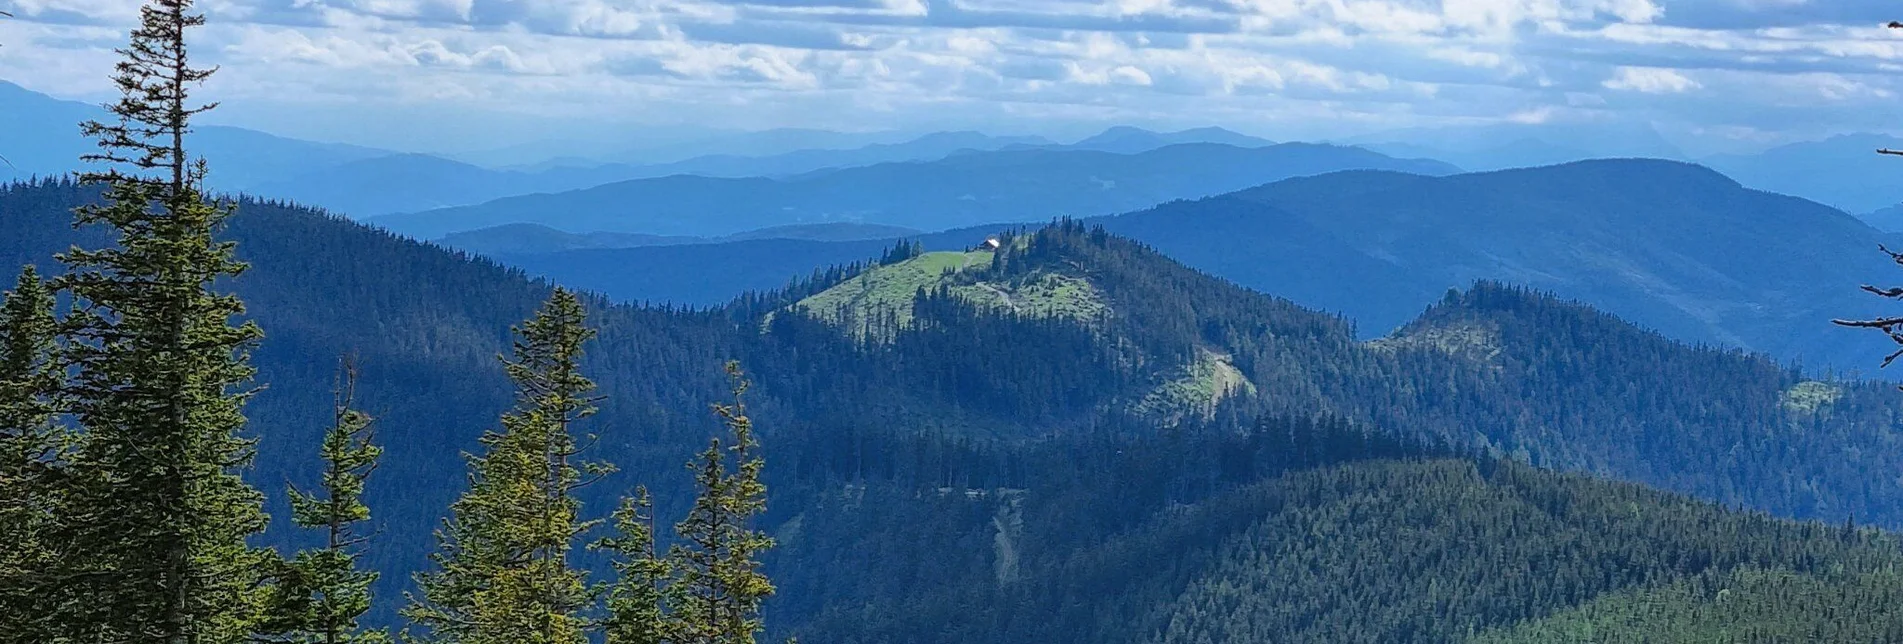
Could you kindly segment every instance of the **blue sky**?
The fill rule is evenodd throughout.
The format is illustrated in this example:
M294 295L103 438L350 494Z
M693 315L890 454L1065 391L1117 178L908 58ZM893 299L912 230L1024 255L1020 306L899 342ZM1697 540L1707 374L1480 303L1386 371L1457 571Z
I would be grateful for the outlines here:
M606 130L683 124L736 128L805 127L854 130L974 128L1003 133L1072 133L1117 122L1163 127L1221 126L1278 139L1319 139L1395 128L1504 122L1644 121L1676 136L1755 146L1846 131L1892 131L1903 121L1903 35L1878 26L1903 14L1903 4L1870 0L845 0L200 0L212 23L197 35L199 59L224 66L203 94L227 102L217 120L295 136L441 151L488 149L536 138L589 137ZM58 97L104 99L111 52L136 14L137 0L0 0L19 19L0 22L0 77Z

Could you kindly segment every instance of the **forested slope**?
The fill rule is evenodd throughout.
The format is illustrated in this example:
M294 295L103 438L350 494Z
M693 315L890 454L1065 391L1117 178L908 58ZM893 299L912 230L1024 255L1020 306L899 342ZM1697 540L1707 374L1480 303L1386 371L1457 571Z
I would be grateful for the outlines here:
M1046 558L1027 556L1009 581L935 588L910 601L869 605L822 619L811 631L818 640L857 642L1389 642L1724 641L1686 637L1778 633L1857 635L1857 639L1787 639L1779 641L1871 641L1903 630L1903 610L1873 598L1895 597L1902 585L1894 572L1898 543L1889 535L1742 514L1627 484L1608 483L1491 460L1366 460L1298 469L1229 488L1197 503L1161 512L1111 538ZM1022 541L1037 545L1039 535L1027 527ZM1851 588L1872 598L1843 601ZM1601 639L1577 637L1597 626Z
M1803 593L1826 561L1877 569L1897 556L1888 539L1731 513L1670 495L1498 463L1491 454L1623 478L1797 517L1899 524L1899 490L1882 472L1903 469L1889 443L1899 394L1876 384L1806 383L1795 373L1737 353L1687 348L1584 308L1491 283L1454 295L1392 339L1361 343L1346 321L1205 276L1106 232L1072 223L1003 235L990 260L925 274L908 299L853 298L836 291L925 258L901 246L874 265L844 267L707 312L590 304L599 335L586 366L606 397L584 431L601 436L594 455L621 465L623 473L584 490L585 511L602 515L633 480L657 484L663 513L682 504L684 461L715 426L704 405L721 391L720 362L739 357L754 375L772 499L766 525L781 541L767 568L782 591L769 610L773 629L825 642L942 641L1248 641L1267 631L1305 633L1316 641L1450 641L1474 632L1557 615L1601 597L1748 567L1792 571ZM333 357L355 350L365 370L360 389L389 449L367 495L380 523L372 560L386 572L380 596L394 599L428 551L430 530L464 480L459 456L509 400L494 354L548 290L509 269L281 204L249 202L228 231L253 269L230 283L268 334L256 361L267 387L249 411L262 451L251 480L267 490L312 476L317 436L327 421ZM78 240L66 212L87 194L69 184L12 187L0 194L0 262L40 262ZM1312 565L1309 582L1271 593L1253 560L1334 562L1406 552L1388 568ZM1154 405L1209 370L1211 355L1248 385L1208 404ZM1498 556L1580 577L1516 578L1511 567L1464 567L1472 556ZM1415 606L1434 620L1350 608L1374 597ZM858 317L861 333L811 306L825 301ZM1862 616L1880 624L1889 614L1873 606ZM1068 306L1021 308L1039 298Z
M1683 340L1739 347L1818 367L1861 368L1886 343L1829 327L1830 317L1867 315L1879 303L1857 290L1858 285L1885 277L1890 269L1877 232L1845 212L1797 198L1751 190L1712 170L1691 164L1641 159L1616 159L1441 177L1361 170L1294 179L1205 200L1168 204L1103 220L1111 232L1148 242L1183 263L1318 308L1346 313L1377 334L1407 322L1443 290L1486 278L1555 292Z

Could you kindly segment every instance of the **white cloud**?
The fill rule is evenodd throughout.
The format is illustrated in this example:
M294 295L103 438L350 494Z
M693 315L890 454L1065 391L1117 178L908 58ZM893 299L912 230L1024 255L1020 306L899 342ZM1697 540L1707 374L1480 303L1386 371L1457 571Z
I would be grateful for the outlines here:
M968 114L1171 118L1190 124L1250 125L1221 119L1336 127L1338 122L1404 124L1465 119L1552 122L1589 110L1630 110L1702 124L1707 130L1776 128L1752 108L1877 105L1903 87L1903 35L1868 24L1831 24L1819 0L1202 0L200 0L213 23L200 34L205 60L224 67L209 89L219 97L257 102L379 105L391 101L543 114L587 114L620 119L637 97L640 118L703 121L713 125L830 124L934 118L949 104ZM136 14L137 0L0 0L21 19L0 22L0 78L71 97L95 98L106 92L111 52ZM1699 97L1724 94L1723 104Z
M1676 71L1668 69L1643 67L1619 67L1613 76L1601 84L1608 89L1658 94L1686 92L1701 87L1699 83Z
M1557 112L1555 108L1547 106L1515 112L1507 116L1506 121L1521 124L1542 124L1551 120Z
M1842 75L1829 73L1815 73L1789 76L1777 79L1775 83L1793 94L1814 96L1828 101L1839 102L1861 99L1891 99L1895 94L1890 90L1848 78Z

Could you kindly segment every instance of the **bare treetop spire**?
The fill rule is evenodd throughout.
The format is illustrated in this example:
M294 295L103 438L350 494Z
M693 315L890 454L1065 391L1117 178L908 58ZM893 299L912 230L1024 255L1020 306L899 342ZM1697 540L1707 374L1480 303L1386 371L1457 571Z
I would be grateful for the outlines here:
M192 0L152 0L141 8L141 21L126 47L116 50L123 58L116 64L113 80L123 97L105 108L118 118L116 125L91 120L82 125L83 134L96 139L100 152L83 156L82 160L110 164L106 170L82 175L88 182L132 178L143 182L167 184L174 193L203 179L205 169L202 160L195 163L186 156L184 142L192 117L215 108L216 104L190 105L187 87L205 81L217 68L192 68L186 51L186 30L205 24L204 15L192 12Z

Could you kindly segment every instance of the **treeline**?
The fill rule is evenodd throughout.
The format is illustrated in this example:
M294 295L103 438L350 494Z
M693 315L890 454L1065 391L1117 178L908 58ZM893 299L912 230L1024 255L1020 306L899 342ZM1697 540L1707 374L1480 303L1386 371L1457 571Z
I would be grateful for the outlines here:
M315 545L289 552L255 543L267 527L266 495L242 477L265 439L247 432L246 404L263 388L250 361L263 335L240 297L215 287L249 268L220 236L234 210L200 191L207 164L190 156L181 141L193 117L210 108L191 104L188 88L211 74L187 64L186 33L204 22L187 0L151 0L113 78L124 97L108 107L117 122L83 124L103 150L87 158L107 168L51 188L94 191L100 200L76 208L76 226L102 229L105 243L59 254L64 270L49 280L27 265L0 305L0 544L0 641L45 644L69 642L378 642L393 639L388 629L364 622L373 605L398 599L373 592L380 573L363 560L375 540L365 486L382 463L374 417L358 406L358 370L348 358L338 372L318 459L317 485L286 490L291 523L316 535ZM732 399L713 408L726 430L690 462L696 500L666 538L644 488L627 493L612 516L589 516L575 493L614 468L587 458L593 439L573 426L596 413L596 388L583 369L583 346L596 337L577 295L557 288L532 318L514 328L512 349L499 370L514 385L514 402L467 460L467 486L436 535L439 548L405 600L405 642L513 643L751 643L762 630L761 601L775 591L757 560L774 542L751 525L766 508L763 460L743 395L748 385L736 362L726 364ZM603 553L614 574L598 580L573 560L578 547Z

